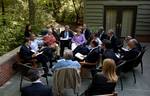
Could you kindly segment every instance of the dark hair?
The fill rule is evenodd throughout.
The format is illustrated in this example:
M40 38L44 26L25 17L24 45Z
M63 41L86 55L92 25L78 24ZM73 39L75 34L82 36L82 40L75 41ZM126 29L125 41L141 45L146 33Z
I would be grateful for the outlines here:
M29 38L25 38L23 43L25 44L26 43L30 41L30 39Z
M99 37L97 32L96 34L95 32L94 37Z
M30 24L26 24L25 31L26 32L31 32L31 28L29 31L29 26L32 26Z
M30 69L28 72L28 77L32 82L38 80L40 77L39 71L36 69Z
M98 42L94 40L91 42L95 47L98 46Z
M109 40L105 40L107 39L103 40L103 45L104 45L106 49L111 49L111 41Z

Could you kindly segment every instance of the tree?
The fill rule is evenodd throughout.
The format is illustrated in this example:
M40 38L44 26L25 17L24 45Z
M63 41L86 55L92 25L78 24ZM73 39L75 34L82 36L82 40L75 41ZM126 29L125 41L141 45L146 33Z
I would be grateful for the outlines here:
M29 10L29 20L30 24L34 25L35 23L35 17L36 13L35 2L34 1L36 0L28 0Z
M74 7L76 15L76 24L79 24L80 22L80 20L81 16L79 15L81 15L83 10L82 11L83 4L82 0L72 0ZM77 5L77 6L76 7L76 5Z
M6 25L6 22L4 16L5 18L5 10L4 1L2 0L1 1L2 13L2 19L3 25Z

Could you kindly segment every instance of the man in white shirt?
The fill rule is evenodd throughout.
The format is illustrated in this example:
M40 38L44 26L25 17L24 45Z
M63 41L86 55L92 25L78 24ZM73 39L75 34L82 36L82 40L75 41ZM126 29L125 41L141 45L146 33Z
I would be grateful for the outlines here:
M30 47L32 52L37 53L41 53L41 51L43 55L44 54L48 59L50 63L50 67L49 65L50 69L52 66L52 56L53 58L52 54L52 50L48 47L42 47L40 50L39 47L40 46L44 45L43 44L43 40L37 40L35 36L35 34L31 34L30 38L31 42L31 43Z

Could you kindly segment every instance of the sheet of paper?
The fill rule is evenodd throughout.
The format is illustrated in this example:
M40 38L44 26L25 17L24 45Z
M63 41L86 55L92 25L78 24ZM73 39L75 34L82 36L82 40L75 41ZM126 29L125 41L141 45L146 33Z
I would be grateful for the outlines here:
M80 53L76 53L75 56L76 57L81 60L82 60L86 57Z

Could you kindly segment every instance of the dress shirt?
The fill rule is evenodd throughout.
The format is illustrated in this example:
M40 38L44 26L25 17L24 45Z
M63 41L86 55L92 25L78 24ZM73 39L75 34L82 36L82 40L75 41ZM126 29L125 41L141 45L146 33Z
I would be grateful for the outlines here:
M31 83L42 83L43 84L41 80L39 79L33 82Z
M63 69L68 68L72 68L79 69L81 66L78 61L74 61L70 60L60 59L62 60L58 60L60 61L58 62L52 67L52 71Z
M39 45L42 45L43 44L43 40L40 40L36 39L32 41L31 40L31 44L30 47L32 51L33 52L37 52L39 49Z
M65 31L64 34L64 39L68 40L69 38L69 32Z
M104 32L103 30L99 37L101 40L101 38L104 33Z
M86 40L83 34L79 34L81 35L75 35L72 39L72 43L75 43L80 45L86 42Z

